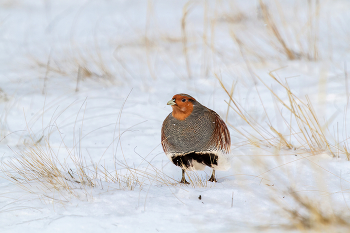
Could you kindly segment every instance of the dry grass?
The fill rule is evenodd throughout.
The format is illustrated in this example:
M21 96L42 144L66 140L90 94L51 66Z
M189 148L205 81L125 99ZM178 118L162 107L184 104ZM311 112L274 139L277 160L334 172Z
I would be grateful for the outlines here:
M329 210L328 211L321 208L322 204L316 202L311 200L305 196L300 195L299 193L292 190L291 189L288 193L291 198L296 205L294 208L283 208L289 219L291 223L291 227L305 232L311 230L318 232L319 230L320 232L331 231L337 229L342 229L342 227L346 227L347 229L350 227L350 223L347 217L342 213L335 213Z
M64 145L63 138L61 148L55 150L51 147L50 142L44 139L45 141L32 140L31 144L27 142L23 149L18 151L14 151L15 155L11 160L4 161L1 165L1 170L7 179L26 191L38 195L43 199L48 198L59 203L64 203L73 197L78 198L85 196L88 200L93 197L91 188L133 190L149 184L171 185L174 180L149 163L146 168L139 168L131 167L127 164L121 161L116 161L121 168L116 170L110 170L104 165L91 162L87 163L87 157L81 154L80 150L71 149Z
M257 29L258 32L252 33L249 31L244 32L234 29L232 35L238 46L243 48L245 52L250 55L252 59L256 58L260 61L265 62L267 57L280 59L286 58L290 60L297 60L301 59L315 61L319 60L321 56L326 57L328 52L323 47L319 45L320 38L319 25L321 24L320 17L322 7L326 7L326 3L318 0L305 2L301 1L297 1L288 7L282 5L283 2L278 0L272 1L267 1L259 0L257 9L258 13L258 17L266 27L266 30L261 31ZM328 54L330 58L333 55Z
M327 180L323 180L325 174L329 175L345 182L350 182L327 168L313 162L312 158L324 153L335 158L349 159L348 145L349 139L346 133L346 127L340 132L336 122L333 127L333 135L329 132L336 114L325 120L316 112L308 95L303 98L297 96L289 85L287 79L283 83L272 70L269 74L271 80L262 79L251 71L258 81L255 87L267 123L262 123L251 115L235 98L232 89L227 88L216 73L216 77L229 98L228 107L234 111L235 120L238 116L246 123L244 127L240 128L229 122L227 123L237 134L242 136L245 140L234 146L238 147L245 146L260 148L256 151L263 151L269 147L274 149L275 160L278 164L273 167L258 156L254 157L251 162L255 170L263 170L259 177L265 177L280 183L278 188L267 185L266 191L269 195L269 200L276 204L283 214L290 223L285 225L277 225L278 229L298 230L304 232L332 232L340 229L346 231L350 228L348 208L327 209L327 205L332 205L333 201L326 204L318 195L302 194L292 186L300 181L292 180L296 177L289 174L289 169L283 167L301 160L310 162L311 175L304 179L315 181L314 188L331 195L333 190L324 187ZM276 107L274 113L267 112L264 107L268 101L260 97L259 91L262 87L271 95ZM277 131L277 122L269 121L272 114L280 116L289 132L284 134ZM296 154L301 157L286 163L281 163L284 154ZM278 177L269 173L279 168ZM273 226L269 225L258 229L273 229ZM346 115L343 116L343 125L346 125ZM280 177L289 177L287 183ZM287 187L288 191L280 191ZM268 81L278 85L271 85ZM346 200L343 193L344 203ZM277 194L280 199L275 198ZM344 112L346 114L347 105ZM341 134L345 137L340 138ZM297 187L301 189L306 187ZM283 200L279 197L283 196Z
M11 108L16 103L12 103L8 100L10 100L7 94L0 88L0 103L3 103L3 107L4 106L0 114L0 143L7 137L8 133L8 129L7 120L9 112Z
M347 147L348 139L341 140L338 138L333 138L329 133L329 126L334 116L326 122L321 123L320 119L314 109L309 97L306 95L304 100L296 96L290 88L287 82L283 83L277 79L273 72L270 72L269 75L275 83L284 90L288 98L287 102L282 100L283 98L274 90L267 85L263 79L256 75L256 77L266 88L270 92L278 106L278 113L283 120L285 125L289 130L289 135L284 135L276 130L277 127L270 122L268 114L264 111L265 115L268 120L267 125L261 125L237 102L218 76L217 77L230 100L227 104L238 116L244 120L247 124L255 133L255 135L244 130L240 130L232 124L228 123L234 130L245 138L252 145L257 147L264 146L272 146L277 148L296 149L300 149L308 152L314 155L324 152L328 153L334 157L343 155L347 158L349 157ZM264 101L260 97L261 104L264 108ZM283 110L287 110L288 114L282 114ZM298 142L294 146L292 141Z
M348 158L348 152L340 144L347 144L348 138L342 141L338 138L330 136L329 129L333 117L326 122L321 123L319 115L316 112L308 95L303 99L297 96L289 86L287 81L283 82L279 80L273 72L269 72L270 79L279 87L272 89L270 83L254 74L258 82L255 89L259 97L260 103L263 109L262 113L265 115L266 123L262 123L254 118L235 98L231 88L227 88L222 81L221 77L216 74L217 79L226 93L229 100L227 103L230 109L234 111L235 119L239 117L246 123L244 127L240 128L236 127L235 124L228 122L228 124L237 134L242 136L245 140L235 146L239 147L245 145L260 148L264 151L266 147L275 148L276 161L280 161L281 149L286 153L296 153L299 155L302 153L308 156L314 156L323 153L338 157ZM295 205L291 207L289 202L278 201L273 198L280 191L276 188L268 187L266 192L271 192L270 200L276 203L290 221L287 226L277 226L280 227L308 232L311 230L316 232L325 229L333 229L339 227L349 228L350 224L344 213L334 212L329 213L322 208L322 204L308 198L311 195L301 195L294 191L288 191L282 195L288 197ZM288 130L290 134L283 134L277 130L276 122L271 122L270 120L272 113L265 111L266 100L261 98L257 88L262 85L271 95L275 103L275 115L278 114L283 120L285 126ZM257 156L252 160L253 167L257 170L262 170L261 176L270 176L270 180L279 180L279 178L268 174L275 169L281 169L279 176L288 176L288 169L284 170L283 167L291 162L276 165L276 168L264 163L264 160ZM332 173L326 169L315 165L313 169L316 175L321 172ZM294 181L291 180L286 186L291 185ZM301 159L309 160L304 155ZM271 225L263 229L271 229ZM312 179L317 177L309 177L306 179ZM338 136L340 131L335 131ZM283 94L279 90L284 90Z
M188 52L188 41L186 27L186 22L189 12L190 14L191 8L193 3L190 0L188 3L187 2L183 8L183 13L181 21L182 42L183 46L183 52L185 57L187 73L188 73L188 78L190 78L192 77L192 73L191 69L190 60Z
M136 30L133 35L133 39L100 38L98 23L93 29L92 43L79 44L74 37L79 31L75 21L71 29L71 37L69 43L62 48L51 49L51 54L31 56L34 68L41 67L42 77L46 83L48 77L64 75L75 79L78 83L86 79L93 79L103 82L118 84L125 84L141 75L146 87L148 81L145 77L150 76L153 80L162 77L165 70L167 75L171 72L178 77L188 79L192 77L208 77L224 64L229 66L233 62L240 61L239 56L231 56L240 52L248 58L255 61L266 62L271 59L276 60L295 60L302 59L314 61L333 57L326 49L326 38L320 36L319 25L330 26L325 21L324 10L327 6L327 2L315 0L307 1L296 1L292 9L279 0L264 1L260 0L252 5L256 8L246 9L237 1L225 1L205 2L188 1L182 8L182 13L179 19L179 33L157 28L156 2L148 1L145 28ZM203 14L202 22L192 21L192 14L199 14ZM227 43L228 38L233 38L233 44ZM200 69L193 69L198 65ZM291 10L296 14L290 14ZM221 42L225 39L225 45Z
M6 93L0 88L0 102L7 102L9 99Z
M276 229L285 231L285 230L294 232L296 230L299 232L348 232L350 225L348 214L344 212L335 212L331 207L325 208L325 203L311 199L305 195L302 195L291 188L281 194L283 198L271 198L270 200L280 208L277 214L283 216L288 222L284 224L270 225L257 227L260 230L267 230ZM284 201L288 198L288 203Z
M100 50L96 49L87 48L88 54L79 52L81 50L77 49L78 52L72 53L69 49L58 52L52 49L48 56L46 61L33 55L30 56L30 60L32 60L34 68L38 67L44 70L45 74L43 78L43 93L45 93L46 85L48 81L49 77L61 75L69 77L72 77L72 79L77 79L77 83L84 80L89 78L94 79L98 81L103 81L108 83L117 84L121 83L122 80L115 77L116 75L105 63L107 62L102 58L103 56Z

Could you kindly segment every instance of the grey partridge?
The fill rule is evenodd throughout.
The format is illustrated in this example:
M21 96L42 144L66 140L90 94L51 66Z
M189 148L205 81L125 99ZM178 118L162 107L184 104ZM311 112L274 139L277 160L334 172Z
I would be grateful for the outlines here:
M202 105L191 96L186 94L175 94L171 100L166 103L172 106L172 112L166 118L163 123L161 133L162 146L165 153L170 160L177 166L182 167L182 178L180 183L188 184L185 178L185 170L202 170L207 166L213 168L213 171L209 181L216 182L215 174L215 170L226 170L229 166L228 162L231 143L229 131L225 123L216 112Z

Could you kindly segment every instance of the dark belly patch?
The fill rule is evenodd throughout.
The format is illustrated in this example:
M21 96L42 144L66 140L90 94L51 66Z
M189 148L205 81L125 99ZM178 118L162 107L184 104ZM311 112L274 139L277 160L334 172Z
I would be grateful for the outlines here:
M212 167L218 164L218 156L212 153L202 153L193 152L183 155L179 155L172 157L172 161L176 166L188 168L193 166L193 160L199 163L201 163L207 166Z

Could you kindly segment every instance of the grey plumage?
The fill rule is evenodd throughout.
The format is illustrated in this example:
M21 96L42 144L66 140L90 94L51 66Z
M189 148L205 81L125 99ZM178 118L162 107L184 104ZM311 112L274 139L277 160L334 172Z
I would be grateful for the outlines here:
M182 178L180 183L188 184L185 178L185 169L196 170L202 170L206 166L213 168L212 175L208 181L217 182L215 175L215 169L225 170L229 167L228 160L228 154L230 151L230 135L226 125L217 113L209 109L202 105L189 95L185 94L176 94L167 104L172 106L173 112L169 114L163 123L161 133L162 146L164 151L170 160L177 166L182 167Z
M165 152L172 154L185 154L191 152L215 151L220 150L225 153L229 153L230 147L230 136L225 124L218 114L202 105L197 101L193 101L194 106L191 115L182 121L174 118L171 112L164 121L162 128L162 144ZM185 95L184 93L179 95Z

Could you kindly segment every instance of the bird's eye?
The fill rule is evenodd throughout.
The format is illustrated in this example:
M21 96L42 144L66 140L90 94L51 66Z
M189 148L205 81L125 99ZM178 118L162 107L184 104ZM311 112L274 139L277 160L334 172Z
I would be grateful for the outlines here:
M187 100L183 98L181 101L184 102Z

